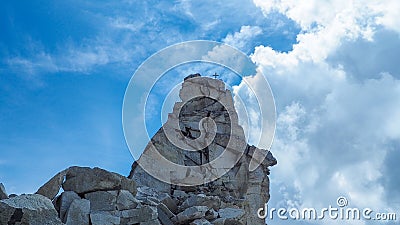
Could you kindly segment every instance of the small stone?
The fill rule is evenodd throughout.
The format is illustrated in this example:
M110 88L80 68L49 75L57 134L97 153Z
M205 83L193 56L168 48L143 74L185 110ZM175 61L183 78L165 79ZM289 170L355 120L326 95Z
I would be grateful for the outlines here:
M117 199L117 191L96 191L98 192L93 192L85 194L85 199L89 200L90 202L90 210L91 212L100 211L112 211L117 209L116 203Z
M204 219L199 219L195 220L189 224L192 225L212 225L209 221L203 218Z
M125 190L121 190L118 195L116 205L118 210L122 210L133 209L137 207L140 203L130 192Z
M232 219L240 219L244 216L245 212L243 209L231 208L223 208L218 211L218 213L221 218Z
M157 208L149 206L145 206L136 209L132 209L120 211L121 221L121 223L127 223L132 224L155 220L158 218Z
M177 201L171 198L171 196L165 193L163 193L159 195L159 198L160 202L164 204L171 212L176 213L177 213L178 210Z
M159 220L153 220L151 221L141 222L140 225L162 225Z
M89 200L83 199L75 199L71 204L66 214L66 225L78 225L76 224L83 225L89 225L90 202Z
M1 182L0 185L0 200L5 199L9 198L8 197L8 195L7 194L4 186Z
M92 225L119 225L121 221L120 217L116 215L119 213L115 212L103 211L98 211L100 212L95 212L90 214L90 220Z
M141 203L145 205L156 206L160 203L156 198L151 197L147 197L147 198L140 200Z
M213 221L212 220L212 225L245 225L241 222L233 219L219 218L217 219Z
M0 225L13 224L20 224L43 225L64 225L58 217L57 212L54 207L51 201L47 198L41 195L34 194L25 195L17 196L12 198L0 200Z
M157 190L154 189L146 186L141 186L137 188L137 192L136 197L138 200L143 200L148 198L149 197L157 198L158 197L158 193Z
M173 213L169 211L169 210L165 205L161 203L161 204L157 206L158 214L158 218L162 225L174 225L174 224L171 219L174 215Z
M184 82L185 81L191 78L197 77L201 77L202 76L198 73L194 74L191 74L184 78Z
M63 192L57 200L56 203L59 212L59 216L63 223L64 222L65 224L66 220L65 216L72 202L76 199L81 199L75 192L71 191L65 191L67 192Z
M208 208L212 208L215 210L219 210L221 203L221 201L219 197L215 196L205 196L204 194L200 194L198 195L192 196L185 200L183 203L181 207L181 210L194 206L207 206Z
M205 217L205 215L208 210L209 209L205 206L194 206L186 209L182 212L177 215L172 219L175 223L180 224L186 224L191 221Z
M207 220L212 220L218 217L218 213L212 208L210 209L206 212L205 217Z
M158 206L157 204L157 209L160 214L160 210L161 211L166 214L167 217L170 218L174 217L175 215L176 214L172 213L166 205L162 203L161 202Z
M174 198L185 199L189 196L186 192L179 190L174 190L173 195Z

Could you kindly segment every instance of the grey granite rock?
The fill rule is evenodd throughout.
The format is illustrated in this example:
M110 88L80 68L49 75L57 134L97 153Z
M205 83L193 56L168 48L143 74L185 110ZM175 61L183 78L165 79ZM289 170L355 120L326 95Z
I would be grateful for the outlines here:
M121 224L124 223L133 224L137 223L141 223L154 220L157 220L158 217L157 208L149 206L145 206L136 209L132 209L120 211L121 220Z
M148 221L144 222L142 222L138 225L161 225L160 221L157 219L155 220Z
M140 203L133 195L133 194L128 191L124 190L120 190L118 194L117 199L116 205L118 210L135 209Z
M212 220L212 225L245 225L241 222L233 219L219 218L217 219L213 221ZM265 224L265 222L262 223Z
M8 195L7 194L4 186L1 182L0 185L0 200L5 199L9 198L8 197Z
M203 218L204 219L199 219L195 220L189 224L192 225L212 225L209 221Z
M186 209L182 212L177 215L172 219L174 223L179 224L186 224L194 220L204 218L208 209L208 207L204 206L194 206Z
M104 170L99 168L77 167L71 167L67 170L65 182L61 185L65 191L74 191L79 194L84 194L90 192L100 191L115 190L126 190L130 191L134 195L136 195L136 185L134 181L118 174Z
M63 224L58 217L57 212L54 207L51 201L47 198L41 195L33 194L25 195L18 196L8 199L0 200L0 224L4 225L9 224L18 224L41 225L61 225Z
M89 225L90 202L89 200L83 199L76 199L74 200L73 200L67 212L65 217L66 225Z
M231 208L223 208L218 211L219 217L227 219L234 219L238 220L240 219L245 215L245 211L243 209Z
M195 206L207 206L208 208L212 208L215 210L219 210L221 203L220 198L217 196L207 196L203 194L200 194L192 196L185 200L181 206L182 211L183 210L190 207Z
M175 216L163 203L161 203L157 206L158 214L158 218L162 225L174 225L174 224L171 219L172 218Z
M58 173L45 184L39 188L36 194L40 194L52 200L55 198L59 191L64 181L65 177L67 171L65 170Z
M90 202L90 210L91 212L100 211L112 211L117 209L117 198L118 192L116 191L95 191L97 192L92 192L85 194L85 199L89 200Z
M92 225L119 225L121 222L121 220L117 212L103 211L100 211L96 212L90 213L90 220Z
M59 216L63 223L64 221L64 224L66 220L65 216L72 202L76 199L81 199L75 192L71 191L65 191L67 192L63 192L56 201L57 209L59 212Z

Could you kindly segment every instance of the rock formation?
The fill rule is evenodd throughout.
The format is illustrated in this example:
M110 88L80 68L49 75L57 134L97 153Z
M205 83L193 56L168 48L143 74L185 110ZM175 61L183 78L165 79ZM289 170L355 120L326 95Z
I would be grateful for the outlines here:
M265 224L262 219L257 218L257 212L269 199L269 167L278 163L269 151L265 153L266 157L260 157L259 149L246 143L243 130L239 124L231 93L220 80L201 77L198 73L185 78L180 94L181 102L176 103L166 123L154 136L147 146L141 158L133 164L131 174L127 177L98 168L72 167L58 173L45 184L34 194L17 196L13 195L7 196L4 186L0 183L0 225L26 224L31 225L61 224L74 225L186 225L252 225ZM182 168L180 171L173 171L161 162L162 158L174 163ZM152 165L164 176L155 178L145 171ZM253 171L249 171L250 160L256 160L261 165ZM214 163L222 158L222 162ZM158 156L153 150L157 150ZM192 181L195 185L190 185Z
M269 199L269 171L268 167L276 164L276 160L269 151L264 158L259 159L260 165L256 170L249 172L250 161L255 157L256 147L246 144L244 132L238 121L238 117L233 104L233 99L229 90L225 89L225 84L217 79L202 77L198 74L194 74L185 78L179 94L182 101L176 103L165 124L153 137L144 151L157 151L168 160L180 165L189 166L200 166L219 158L224 151L231 152L239 157L228 158L227 162L233 164L222 168L211 168L215 169L226 169L226 173L221 177L210 182L205 182L212 179L207 174L212 170L204 167L196 179L203 179L204 183L194 187L186 185L184 175L196 177L193 173L194 168L188 169L182 167L181 175L177 175L168 170L168 166L163 167L160 158L154 157L147 161L140 158L138 163L134 163L129 177L135 180L139 187L152 187L158 193L164 193L173 194L177 191L184 191L188 196L184 198L175 198L179 205L177 213L171 220L176 224L184 224L201 218L200 224L206 224L205 219L215 224L222 224L224 219L234 220L239 224L253 225L265 223L256 216L257 209L262 207ZM161 181L149 175L140 165L153 166L155 170L165 170ZM212 218L205 215L210 208L214 210L220 218ZM193 145L197 146L208 143L192 151L186 151ZM176 182L176 176L181 177L182 183ZM210 125L206 119L210 119L216 124ZM216 205L209 206L210 202L218 204ZM205 128L214 126L214 130ZM206 206L207 208L198 208L198 206ZM207 140L207 137L212 137L212 140Z
M8 197L8 195L7 194L4 186L1 182L0 185L0 200L5 199L9 198Z

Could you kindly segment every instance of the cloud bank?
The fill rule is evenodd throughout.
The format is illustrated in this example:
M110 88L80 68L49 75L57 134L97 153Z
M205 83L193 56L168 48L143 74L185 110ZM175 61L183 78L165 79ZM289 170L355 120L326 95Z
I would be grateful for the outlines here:
M305 2L284 0L266 1L254 0L255 4L262 9L265 15L278 11L299 24L301 31L297 36L298 43L293 45L293 50L288 52L279 52L268 46L257 46L251 57L269 81L275 96L278 114L276 136L271 150L277 158L279 163L272 171L272 196L269 206L274 207L324 207L334 205L337 197L346 196L354 207L369 207L379 211L399 212L400 206L399 190L395 186L399 184L398 171L393 161L400 159L400 131L397 125L400 121L400 92L399 67L396 61L400 40L400 26L398 18L400 3L395 1L311 1ZM316 221L316 223L337 224L338 221ZM370 224L363 220L356 224ZM278 220L278 224L286 224Z

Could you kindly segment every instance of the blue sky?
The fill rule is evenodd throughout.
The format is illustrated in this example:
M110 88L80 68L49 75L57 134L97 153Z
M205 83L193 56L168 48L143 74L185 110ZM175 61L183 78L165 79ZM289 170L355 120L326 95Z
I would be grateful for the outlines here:
M1 120L0 132L2 157L0 163L0 174L9 192L32 192L55 173L71 165L98 166L125 174L129 172L132 158L124 140L121 122L122 105L125 89L135 70L146 58L163 48L182 41L201 39L221 41L238 33L243 26L259 30L256 35L252 35L239 47L249 55L258 44L267 43L282 51L290 50L299 29L293 21L278 13L265 17L260 9L251 2L221 4L220 8L192 2L124 1L126 2L105 1L101 3L92 3L83 1L59 2L32 1L30 2L6 2L1 10L1 26L3 31L0 40L0 56ZM275 24L279 24L280 28L275 30ZM150 126L154 130L159 128L154 125ZM232 12L238 16L232 17Z
M280 164L271 170L271 204L283 206L328 206L340 195L346 195L353 205L400 212L399 171L400 141L400 68L398 64L400 41L400 4L397 0L348 2L339 0L302 2L289 0L219 1L112 1L90 2L78 1L15 1L3 2L0 11L0 121L0 182L4 183L9 193L31 193L59 171L72 165L97 166L127 175L133 159L125 144L121 121L122 104L125 90L133 73L144 60L164 47L184 41L201 39L225 42L247 53L267 78L274 94L277 108L277 128L275 140L271 149ZM287 224L276 220L277 224ZM190 71L185 67L182 72Z

